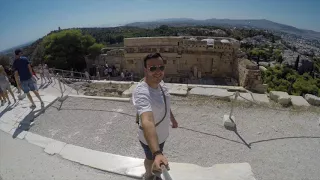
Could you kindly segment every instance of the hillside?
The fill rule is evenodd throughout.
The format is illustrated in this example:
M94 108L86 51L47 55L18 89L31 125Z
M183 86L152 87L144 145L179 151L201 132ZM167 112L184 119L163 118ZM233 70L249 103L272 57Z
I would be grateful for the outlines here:
M135 22L126 25L129 26L133 26L145 28L153 28L158 27L161 25L166 25L178 27L185 26L220 26L229 28L233 27L242 28L254 28L274 31L278 32L282 32L292 34L306 38L320 40L320 32L309 30L300 29L292 26L282 24L267 20L263 19L250 19L244 20L222 19L215 19L215 18L203 20L198 20L186 18L174 18L172 19L166 19L154 21L146 22Z
M125 26L115 27L111 27L77 28L71 28L74 29L80 29L84 34L88 34L94 37L97 43L101 43L107 46L123 46L123 38L138 37L144 37L167 36L175 36L184 35L199 36L203 36L222 37L220 36L228 37L232 37L241 40L245 38L251 37L259 35L263 35L270 40L273 39L277 40L281 38L270 33L260 30L238 29L234 30L226 28L210 26L202 26L196 27L192 26L176 27L169 27L164 25L157 28L151 29L136 27ZM28 57L32 60L34 58L38 59L40 58L33 55L38 54L34 51L40 44L43 38L41 38L29 45L22 48L24 52L24 55ZM13 56L13 49L7 53L8 56ZM48 35L52 33L57 32L52 30Z

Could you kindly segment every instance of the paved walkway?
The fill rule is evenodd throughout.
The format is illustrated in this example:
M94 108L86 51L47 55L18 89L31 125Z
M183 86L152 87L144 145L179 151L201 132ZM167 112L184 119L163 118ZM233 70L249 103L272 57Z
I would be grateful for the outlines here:
M230 103L224 103L206 100L197 101L193 99L175 98L172 107L180 124L181 128L172 130L171 135L165 147L165 152L171 162L175 161L180 163L171 163L172 168L170 172L174 180L179 179L225 179L239 179L254 180L252 170L258 179L284 179L290 176L299 179L307 178L311 179L319 177L317 169L320 161L317 150L320 144L319 127L315 126L318 122L319 112L312 112L292 113L285 111L274 111L256 107L239 106L234 112L238 129L238 134L224 129L222 125L222 116L230 112ZM29 103L25 98L3 114L0 120L0 129L28 142L42 147L47 154L56 154L65 159L103 170L135 177L140 177L143 172L143 154L135 136L137 128L134 122L135 112L131 103L70 97L63 102L54 101L60 92L57 84L52 84L40 91L46 101L54 104L38 114L28 108ZM34 118L34 125L26 123L28 119ZM70 94L77 93L70 88L66 93ZM32 128L27 132L21 130L27 130L24 124ZM198 111L193 111L196 106Z
M34 145L22 140L18 139L12 139L12 137L5 133L0 130L0 175L2 178L2 180L106 180L110 179L115 180L129 180L134 178L131 178L119 175L108 173L87 167L64 159L56 155L52 156L45 153L42 148Z
M234 110L239 136L234 132L226 130L223 126L222 117L230 112L230 103L198 101L182 98L174 98L172 107L181 128L177 129L171 129L171 134L165 146L165 152L170 161L196 164L205 167L209 167L215 164L248 162L252 166L252 170L256 178L260 180L277 179L284 179L293 174L299 179L307 177L311 179L320 176L316 167L320 166L320 159L317 155L320 141L320 133L318 123L319 112L289 112L284 108L280 111L247 105L237 106ZM144 158L136 136L137 130L135 122L134 109L129 102L122 102L74 98L69 97L64 103L56 102L43 114L38 117L30 131L41 135L71 144L92 149L98 151L105 152L138 158ZM251 147L245 145L241 138ZM193 111L196 106L198 111Z

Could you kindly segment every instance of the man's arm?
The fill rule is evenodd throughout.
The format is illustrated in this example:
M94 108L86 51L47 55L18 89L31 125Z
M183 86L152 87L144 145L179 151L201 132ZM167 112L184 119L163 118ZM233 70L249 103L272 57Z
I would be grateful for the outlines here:
M154 120L153 113L149 111L150 112L145 112L141 114L141 124L143 129L144 135L145 138L152 153L153 153L160 150L158 141L158 137L156 131L155 123Z
M172 119L176 119L175 118L173 114L171 108L170 111L170 118L172 122Z
M30 64L28 64L28 68L31 75L33 78L33 72Z
M172 128L178 128L178 123L175 118L173 114L171 108L170 111L170 119L172 124Z

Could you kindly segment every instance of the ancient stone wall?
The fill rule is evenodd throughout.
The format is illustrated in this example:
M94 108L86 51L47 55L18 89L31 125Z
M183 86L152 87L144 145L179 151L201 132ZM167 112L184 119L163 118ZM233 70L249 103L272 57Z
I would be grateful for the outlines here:
M131 47L148 46L178 46L178 41L179 43L182 39L179 37L171 37L168 36L164 37L148 37L130 38L125 38L124 41L125 47Z
M250 90L250 89L254 89L259 86L262 85L261 72L259 69L259 67L251 62L247 59L239 59L238 71L239 75L239 85L244 87Z
M200 72L201 76L218 77L235 77L238 75L234 73L234 67L236 63L236 57L239 47L238 41L231 38L204 39L208 37L198 37L194 38L188 37L144 37L140 38L125 38L124 41L123 54L113 50L109 50L106 56L103 56L103 62L108 62L108 64L119 63L121 70L135 71L133 72L138 75L143 75L143 58L150 53L159 52L163 57L166 68L166 75L174 77L184 77L189 75L193 71Z

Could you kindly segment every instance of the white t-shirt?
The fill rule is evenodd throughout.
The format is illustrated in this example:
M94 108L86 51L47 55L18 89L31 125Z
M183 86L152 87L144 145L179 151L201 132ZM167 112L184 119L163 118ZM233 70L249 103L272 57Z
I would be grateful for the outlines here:
M142 113L152 111L154 116L155 124L161 120L165 114L165 105L161 89L159 87L156 89L150 87L146 82L142 81L143 82L139 82L137 86L132 95L132 100L135 107L136 108L139 115L139 117ZM165 118L164 119L156 128L159 144L163 143L167 138L169 136L170 120L170 95L167 87L165 86L163 80L160 84L164 92L166 97L167 109L167 113ZM143 132L144 131L139 128L138 137L140 141L147 145L148 145L143 133ZM141 126L141 118L139 123Z

